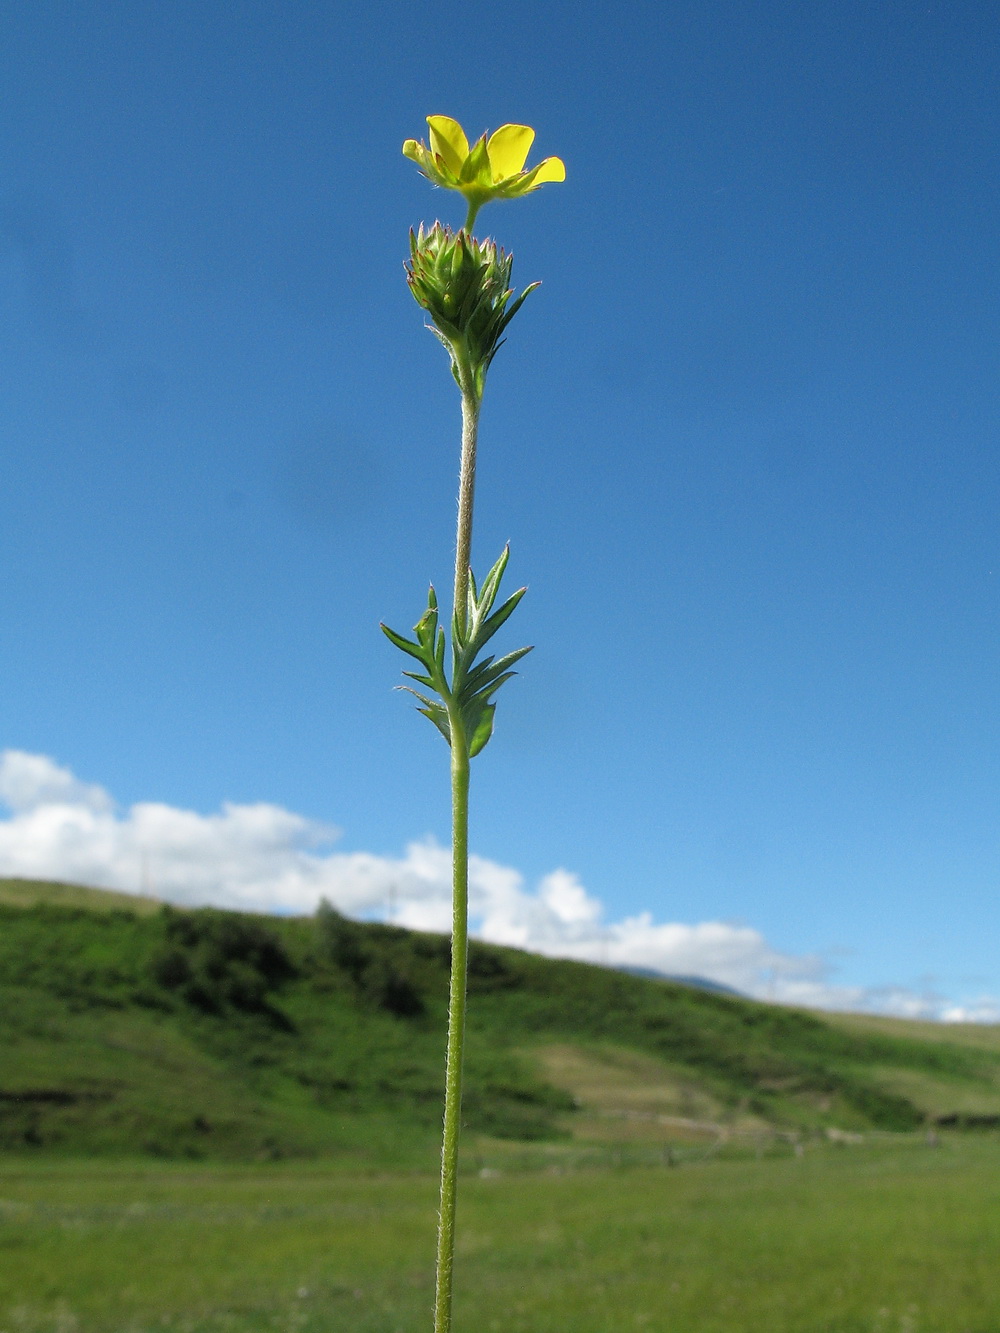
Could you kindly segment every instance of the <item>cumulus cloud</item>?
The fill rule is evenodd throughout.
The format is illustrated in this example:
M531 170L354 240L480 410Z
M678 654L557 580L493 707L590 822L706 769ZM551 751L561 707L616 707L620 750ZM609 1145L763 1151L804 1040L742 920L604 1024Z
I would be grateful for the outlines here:
M5 751L0 758L0 798L7 807L16 812L25 812L48 804L78 806L95 811L111 810L114 804L106 792L99 786L80 783L69 770L56 765L49 757L17 751Z
M153 896L180 905L201 905L290 914L311 913L323 897L351 916L384 919L419 930L448 931L451 917L450 852L432 841L412 842L399 858L335 850L339 831L269 803L223 804L219 812L206 815L155 802L140 802L123 811L100 786L85 783L47 757L8 749L0 755L0 798L11 814L0 822L0 875L70 881ZM647 912L606 922L601 902L567 869L554 869L531 890L516 869L473 855L470 859L470 916L474 932L483 940L610 966L644 968L674 976L700 976L761 998L814 1007L854 1009L955 1021L998 1021L1000 1003L987 996L963 1005L900 988L854 988L835 985L822 958L781 953L752 927L724 922L660 923Z

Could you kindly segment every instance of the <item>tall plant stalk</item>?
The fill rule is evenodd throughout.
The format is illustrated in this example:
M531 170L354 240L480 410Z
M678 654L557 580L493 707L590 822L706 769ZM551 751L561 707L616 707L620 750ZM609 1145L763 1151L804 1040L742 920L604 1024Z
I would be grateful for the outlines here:
M468 838L471 765L459 710L453 708L449 713L451 729L452 873L453 900L449 1005L436 1270L434 1333L451 1333L459 1138L461 1125L463 1062L467 991L468 939ZM453 608L456 617L467 612L474 500L476 452L480 403L468 386L462 392L462 448L459 485Z
M438 223L411 235L407 279L416 301L429 314L432 330L448 351L462 402L462 435L453 608L450 627L451 671L444 664L450 639L441 625L434 588L411 639L381 625L389 640L420 664L421 670L403 672L422 689L405 686L451 747L453 919L434 1321L434 1333L451 1333L458 1169L468 968L469 823L470 763L492 737L495 710L494 695L515 672L511 669L531 648L524 647L497 658L480 652L511 615L526 590L522 588L495 606L509 554L506 548L479 587L471 569L471 555L478 425L486 374L510 321L537 282L512 301L512 258L491 241L477 241L470 232L479 209L493 198L514 198L566 176L561 160L551 157L528 171L522 170L535 133L528 126L508 125L470 147L460 125L444 116L429 117L431 147L408 139L402 148L435 184L461 191L469 208L465 227L456 233Z
M462 394L462 437L458 500L458 508L453 606L456 614L467 616L469 571L471 567L471 553L478 430L481 401L471 381L472 375L463 372L461 384Z

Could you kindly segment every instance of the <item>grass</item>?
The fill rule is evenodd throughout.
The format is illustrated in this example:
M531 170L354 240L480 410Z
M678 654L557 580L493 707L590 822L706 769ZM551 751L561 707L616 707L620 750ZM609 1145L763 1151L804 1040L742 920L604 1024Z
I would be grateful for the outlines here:
M798 1158L787 1147L758 1159L750 1153L701 1158L691 1149L679 1166L567 1169L566 1148L535 1146L535 1171L510 1170L511 1149L499 1144L481 1176L473 1153L462 1185L456 1326L477 1333L603 1333L634 1329L676 1333L994 1333L1000 1325L996 1256L1000 1235L1000 1139L951 1134L932 1148L922 1136L893 1136L849 1148L810 1142ZM429 1326L435 1183L431 1173L356 1174L293 1162L250 1167L7 1160L0 1167L0 1327L7 1333L115 1333L298 1330L309 1333L414 1333Z
M54 906L104 911L123 910L135 915L155 915L160 909L161 903L151 898L114 891L58 882L0 878L0 903L17 907L32 907L41 903Z
M825 1020L836 1028L855 1035L872 1035L895 1037L905 1035L911 1039L939 1041L944 1031L949 1043L992 1052L1000 1051L1000 1024L968 1023L949 1023L944 1029L940 1023L929 1020L906 1020L873 1014L839 1013L824 1015Z

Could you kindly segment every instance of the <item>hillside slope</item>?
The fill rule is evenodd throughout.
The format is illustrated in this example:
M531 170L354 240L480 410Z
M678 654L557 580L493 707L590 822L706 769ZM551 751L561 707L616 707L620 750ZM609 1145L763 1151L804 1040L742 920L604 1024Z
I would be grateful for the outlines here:
M310 918L284 919L203 909L182 912L137 899L69 886L0 880L0 1147L9 1150L231 1158L345 1153L378 1162L425 1161L439 1126L449 947L447 938L347 920L329 908ZM656 1139L663 1142L707 1127L715 1132L912 1129L929 1122L986 1124L1000 1119L1000 1043L971 1044L950 1029L822 1016L476 943L470 961L470 1024L465 1117L471 1132L498 1138Z

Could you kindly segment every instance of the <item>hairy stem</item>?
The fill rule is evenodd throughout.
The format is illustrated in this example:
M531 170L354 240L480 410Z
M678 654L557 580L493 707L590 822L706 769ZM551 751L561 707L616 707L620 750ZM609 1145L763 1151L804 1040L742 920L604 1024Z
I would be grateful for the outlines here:
M451 749L453 880L453 917L445 1098L437 1259L434 1333L450 1333L451 1325L458 1147L461 1119L462 1073L466 1004L468 937L468 822L470 765L467 742L459 710L455 707L451 712Z
M462 1078L467 982L468 926L468 830L470 763L468 742L460 709L453 703L449 710L451 752L453 915L444 1119L442 1150L434 1333L450 1333L452 1305L458 1147L461 1122ZM470 367L460 364L463 428L458 503L454 602L455 616L463 628L467 625L477 439L480 399Z
M468 373L461 377L467 382L462 385L462 445L458 500L458 514L454 594L454 607L456 615L463 627L468 623L468 585L471 556L476 459L480 399Z

